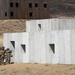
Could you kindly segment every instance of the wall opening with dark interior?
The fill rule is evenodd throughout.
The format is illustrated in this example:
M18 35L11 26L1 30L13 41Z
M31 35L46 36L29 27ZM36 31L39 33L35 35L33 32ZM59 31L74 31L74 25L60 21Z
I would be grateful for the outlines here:
M21 44L21 46L24 52L26 53L26 45L25 44Z
M47 8L47 4L44 4L44 8Z
M7 12L5 12L5 17L7 17Z
M10 16L14 16L14 12L10 12Z
M32 3L29 3L29 8L32 8Z
M10 3L10 7L13 7L13 3Z
M19 3L16 3L16 7L19 7Z
M38 24L39 29L41 29L41 24Z
M35 3L35 7L38 7L38 3Z
M32 17L33 15L33 13L31 11L29 14L29 17Z
M10 41L13 47L14 49L15 47L15 41Z
M55 55L55 44L49 44L50 51L51 49L52 51Z

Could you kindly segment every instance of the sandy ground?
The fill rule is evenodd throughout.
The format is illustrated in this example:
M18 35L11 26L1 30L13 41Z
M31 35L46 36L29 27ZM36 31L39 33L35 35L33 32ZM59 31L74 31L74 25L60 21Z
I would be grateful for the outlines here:
M20 32L24 32L25 30L25 22L26 24L25 20L0 20L0 35L3 35L3 33L9 33Z
M75 75L75 65L48 65L42 64L44 65L40 64L12 64L14 65L10 65L0 66L0 75Z

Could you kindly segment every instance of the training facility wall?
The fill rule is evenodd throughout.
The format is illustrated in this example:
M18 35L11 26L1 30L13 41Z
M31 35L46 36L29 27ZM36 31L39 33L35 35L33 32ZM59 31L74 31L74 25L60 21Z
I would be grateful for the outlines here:
M29 62L32 63L37 63L52 64L75 64L75 58L74 60L75 56L75 45L74 47L75 41L74 42L75 38L74 40L75 36L75 31L65 30L61 30L59 31L54 31L44 32L46 31L39 32L35 32L30 34L29 41L30 39L29 44L30 49L29 52L29 56L30 54L29 59L30 57ZM49 45L49 44L54 44L55 46L55 52L54 54Z
M13 57L12 60L14 62L21 63L25 63L29 62L29 45L28 40L29 42L28 38L28 36L29 38L28 33L8 33L4 34L4 46L6 50L8 48L12 50ZM25 49L23 49L22 45L23 47L25 44ZM11 42L14 42L14 47L13 44Z
M57 30L55 31L46 31L48 32L42 31L38 32L26 33L10 33L12 34L8 33L4 34L4 44L5 48L11 48L9 49L13 50L13 56L12 61L19 63L34 63L49 64L75 64L75 45L74 47L75 43L75 30ZM15 41L15 48L12 46L11 41ZM54 53L53 51L50 45L54 45ZM25 45L25 52L24 49L22 47L22 45Z
M36 20L32 20L26 21L26 31L29 32L34 32L45 31L58 30L75 30L75 19L66 19L62 18L64 19L55 18L53 19L48 19Z

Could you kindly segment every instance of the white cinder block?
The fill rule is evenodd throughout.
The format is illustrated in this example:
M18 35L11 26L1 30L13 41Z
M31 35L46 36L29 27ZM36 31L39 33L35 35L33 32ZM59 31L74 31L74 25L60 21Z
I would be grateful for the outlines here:
M50 64L75 64L75 45L74 47L75 43L75 19L58 19L54 18L56 19L50 19L34 20L30 20L26 22L26 32L18 33L8 33L4 34L4 44L5 48L11 48L9 49L13 50L13 56L12 61L19 63L42 63L47 64L45 63Z

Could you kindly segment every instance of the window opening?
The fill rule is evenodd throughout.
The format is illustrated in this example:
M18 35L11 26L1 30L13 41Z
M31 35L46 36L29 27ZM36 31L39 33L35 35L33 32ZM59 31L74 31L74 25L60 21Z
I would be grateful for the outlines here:
M14 49L15 47L15 41L10 41L13 47Z
M5 18L7 16L7 12L5 12Z
M32 8L32 3L29 3L29 8Z
M24 52L26 53L26 45L25 44L21 44L21 46Z
M30 11L29 16L32 17L33 13L31 12Z
M13 3L10 3L10 7L13 7Z
M55 44L49 44L49 46L53 53L55 54Z
M41 24L38 24L38 25L41 30Z
M35 3L35 7L38 7L38 3Z
M44 4L44 8L47 8L47 4Z
M14 13L12 12L10 12L10 16L14 16Z
M16 7L19 7L19 3L16 3Z

